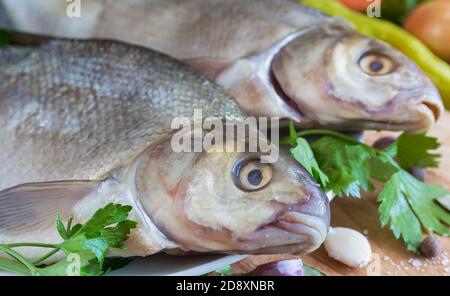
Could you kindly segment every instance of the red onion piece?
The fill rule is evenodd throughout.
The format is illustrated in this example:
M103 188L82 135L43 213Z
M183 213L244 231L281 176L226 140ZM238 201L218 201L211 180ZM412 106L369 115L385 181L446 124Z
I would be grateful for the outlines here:
M245 275L258 276L303 276L303 265L302 260L298 259L287 259L289 260L284 260L272 262L265 264L259 266L252 271Z

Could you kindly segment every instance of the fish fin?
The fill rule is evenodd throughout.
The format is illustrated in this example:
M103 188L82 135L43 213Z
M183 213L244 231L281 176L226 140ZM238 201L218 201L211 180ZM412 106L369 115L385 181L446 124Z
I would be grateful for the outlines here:
M215 80L220 74L224 70L232 63L229 60L217 58L195 58L191 59L182 60L192 67L205 75L212 80Z
M29 183L20 185L4 190L0 192L0 234L5 234L13 232L17 235L37 230L47 229L49 227L55 227L55 221L58 214L63 218L67 218L72 215L72 210L75 204L84 197L98 188L99 181L55 181L53 182Z

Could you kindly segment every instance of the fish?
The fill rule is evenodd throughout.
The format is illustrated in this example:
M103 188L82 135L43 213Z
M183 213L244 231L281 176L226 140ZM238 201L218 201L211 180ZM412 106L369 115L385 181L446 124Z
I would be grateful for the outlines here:
M267 254L279 252L305 254L318 248L324 240L330 223L330 211L327 197L307 171L284 151L279 151L278 159L270 163L262 162L263 154L249 149L225 151L212 147L199 151L174 151L172 141L178 133L193 134L194 140L201 140L204 135L171 125L173 118L190 118L196 109L201 109L205 118L218 118L226 125L240 122L246 118L234 100L218 85L187 65L168 56L142 47L111 41L52 40L26 46L11 46L0 49L0 190L0 243L35 241L46 243L59 243L54 220L58 213L64 219L74 216L74 222L84 223L100 208L110 203L132 205L130 218L138 223L126 243L126 250L113 250L113 256L147 256L159 252L174 253ZM24 247L23 254L28 258L39 258L44 251ZM235 145L238 140L237 134L233 137L226 137L223 146Z
M344 131L375 130L389 130L419 132L427 131L440 117L443 112L443 103L435 86L416 64L401 53L384 43L358 34L352 26L344 20L328 16L294 2L285 0L140 0L126 1L84 0L79 7L57 0L3 0L4 8L10 17L13 28L20 31L65 37L113 39L154 49L184 61L205 74L227 90L236 100L243 111L252 116L275 117L296 122L299 128L306 129L319 127ZM81 17L76 17L77 9Z

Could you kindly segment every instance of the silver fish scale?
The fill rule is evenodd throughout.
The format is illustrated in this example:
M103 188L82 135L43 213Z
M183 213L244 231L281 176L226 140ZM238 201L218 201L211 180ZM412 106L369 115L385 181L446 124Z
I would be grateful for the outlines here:
M154 51L115 42L103 41L53 41L37 48L8 48L0 51L0 159L1 189L25 182L76 179L101 179L114 169L127 164L150 145L171 132L170 123L175 116L192 116L195 108L202 108L204 116L215 116L232 119L241 118L242 114L234 101L222 89L182 63Z

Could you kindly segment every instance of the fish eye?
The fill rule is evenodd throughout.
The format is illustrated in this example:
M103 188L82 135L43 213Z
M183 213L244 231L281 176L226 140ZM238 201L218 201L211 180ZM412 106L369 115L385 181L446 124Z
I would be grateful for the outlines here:
M367 73L366 74L375 76L388 74L394 71L394 64L390 58L384 55L376 53L367 53L360 58L359 62L359 66L363 72Z
M243 159L238 161L235 165L232 172L233 176L233 181L238 188L245 191L254 191L262 188L267 185L270 181L272 177L272 168L270 164L261 163L259 158L252 158L248 159Z

